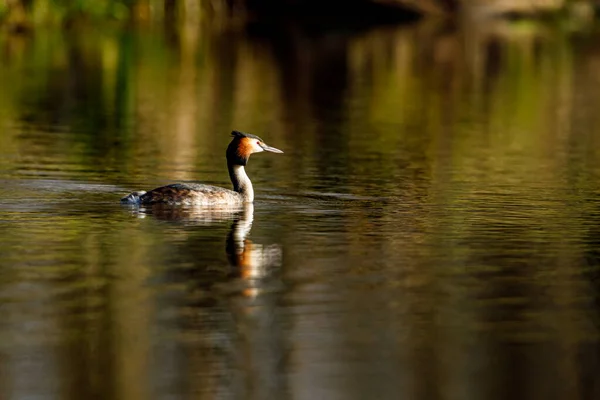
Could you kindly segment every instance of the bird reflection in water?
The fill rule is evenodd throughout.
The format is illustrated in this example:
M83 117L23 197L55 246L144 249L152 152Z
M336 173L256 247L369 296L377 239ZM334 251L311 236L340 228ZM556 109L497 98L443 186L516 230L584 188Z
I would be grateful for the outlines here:
M181 376L194 376L190 384L195 392L235 398L284 398L288 391L284 365L287 351L282 314L278 312L283 292L278 272L282 262L282 250L279 244L263 245L248 239L254 220L254 206L250 203L235 207L206 208L159 205L145 208L139 207L131 208L136 216L168 221L175 225L182 225L186 228L177 233L184 234L191 242L197 239L188 227L216 227L218 223L229 220L232 224L226 236L227 271L210 267L212 255L207 253L207 247L195 241L194 249L202 249L196 254L189 253L189 248L174 255L175 259L183 259L183 264L188 264L190 257L194 260L192 269L177 269L176 265L169 268L171 279L176 275L187 283L186 300L176 307L193 312L178 312L179 316L187 315L176 326L180 333L187 338L185 349L187 361L182 364ZM168 303L162 302L164 309L179 302L172 299ZM185 275L179 275L178 271L183 271Z
M228 281L239 279L243 286L240 293L245 296L254 297L260 294L263 279L269 276L275 269L281 265L282 255L281 247L277 244L273 244L266 246L258 243L254 243L248 239L254 219L254 203L246 203L242 205L227 205L208 207L187 207L158 204L147 207L131 207L133 214L140 218L151 216L156 219L181 223L187 226L209 226L227 220L234 220L226 238L226 254L231 267Z
M279 245L275 244L267 246L254 243L250 240L247 237L252 227L254 206L250 203L245 205L244 210L240 218L233 223L227 238L227 243L226 250L230 264L235 268L234 273L244 282L246 287L242 291L243 296L254 297L260 293L260 287L261 279L267 277L274 268L281 265L281 249Z

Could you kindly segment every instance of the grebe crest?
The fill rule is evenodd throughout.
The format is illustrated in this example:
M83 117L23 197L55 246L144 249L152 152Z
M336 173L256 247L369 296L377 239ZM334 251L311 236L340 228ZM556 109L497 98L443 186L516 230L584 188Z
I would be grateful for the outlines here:
M268 145L258 136L234 130L231 134L233 138L227 148L226 153L227 164L230 178L233 185L233 190L214 186L194 183L177 183L161 187L148 191L136 191L122 198L120 203L129 204L148 204L163 203L170 204L203 205L233 204L253 202L254 198L253 186L245 171L250 155L265 151L276 153L284 152Z

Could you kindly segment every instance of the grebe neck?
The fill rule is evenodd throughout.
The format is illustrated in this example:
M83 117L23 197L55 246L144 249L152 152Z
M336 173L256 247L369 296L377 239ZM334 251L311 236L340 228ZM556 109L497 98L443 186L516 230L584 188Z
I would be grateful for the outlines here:
M254 196L253 187L251 182L245 171L244 165L234 164L228 164L228 169L230 178L232 182L234 191L235 191L241 194L246 202L253 202Z

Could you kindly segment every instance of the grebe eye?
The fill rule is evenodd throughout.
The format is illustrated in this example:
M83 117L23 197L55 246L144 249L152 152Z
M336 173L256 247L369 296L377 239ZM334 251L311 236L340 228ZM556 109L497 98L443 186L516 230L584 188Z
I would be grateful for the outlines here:
M260 145L260 141L256 141L256 144L259 145Z

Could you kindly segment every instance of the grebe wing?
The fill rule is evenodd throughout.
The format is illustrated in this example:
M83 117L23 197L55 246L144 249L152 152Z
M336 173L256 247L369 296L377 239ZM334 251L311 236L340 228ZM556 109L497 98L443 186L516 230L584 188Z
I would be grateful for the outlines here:
M209 185L194 183L175 183L154 189L140 196L140 203L145 204L160 203L183 204L208 204L236 203L241 201L241 197L238 193L231 190Z

